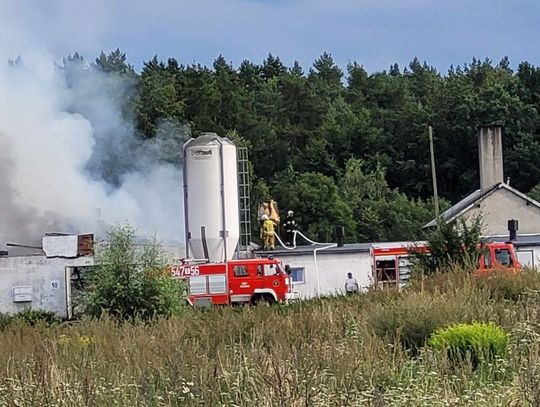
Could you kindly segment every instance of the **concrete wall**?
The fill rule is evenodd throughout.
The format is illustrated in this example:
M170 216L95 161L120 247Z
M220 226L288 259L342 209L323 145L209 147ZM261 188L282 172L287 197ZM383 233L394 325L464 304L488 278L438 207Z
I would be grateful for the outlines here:
M83 257L74 259L56 258L48 258L44 256L37 255L33 256L25 256L0 258L0 313L15 313L27 309L51 311L61 318L68 318L68 287L70 274L66 274L66 267L87 266L92 264L93 259L89 257Z
M372 284L371 267L369 252L335 253L325 253L322 251L317 254L317 260L320 290L320 295L331 295L343 292L345 280L349 271L358 281L360 287L367 287ZM293 289L303 298L309 298L317 295L317 275L315 268L314 256L311 252L310 254L304 254L284 255L278 256L284 264L288 264L292 267L305 267L305 282L300 284L294 284Z
M525 266L536 268L540 270L540 246L521 246L516 250L517 252L518 258L521 264Z
M508 219L517 219L519 222L519 229L518 234L529 234L540 233L540 209L533 205L527 205L527 201L521 198L504 188L500 188L480 202L480 208L475 207L469 210L466 215L469 219L481 213L483 214L485 229L483 234L490 235L504 235L508 233L507 226Z
M481 189L485 189L503 181L503 159L502 136L502 128L499 126L488 126L479 128L478 139L479 163L480 185Z

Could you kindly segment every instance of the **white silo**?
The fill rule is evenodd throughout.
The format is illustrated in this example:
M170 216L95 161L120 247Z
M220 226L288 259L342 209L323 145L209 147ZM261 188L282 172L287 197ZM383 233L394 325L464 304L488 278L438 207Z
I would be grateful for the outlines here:
M184 199L187 255L192 258L199 259L207 259L212 262L219 262L232 259L239 241L239 218L237 164L236 146L229 139L220 137L214 133L204 133L200 136L184 143Z

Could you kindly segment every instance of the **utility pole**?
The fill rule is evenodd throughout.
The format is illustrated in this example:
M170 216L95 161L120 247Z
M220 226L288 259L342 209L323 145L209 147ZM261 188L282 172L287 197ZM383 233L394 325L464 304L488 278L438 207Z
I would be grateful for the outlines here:
M428 126L429 139L430 147L431 165L432 175L433 190L435 210L436 221L437 229L441 228L440 227L439 222L439 208L438 193L436 175L435 160L434 156L433 135L433 131L431 126Z

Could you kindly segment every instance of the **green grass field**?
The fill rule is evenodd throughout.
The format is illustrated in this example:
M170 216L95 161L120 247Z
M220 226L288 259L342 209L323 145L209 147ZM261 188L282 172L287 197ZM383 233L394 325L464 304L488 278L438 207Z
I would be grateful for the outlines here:
M151 323L118 324L110 320L92 320L49 326L8 325L0 333L0 405L12 406L285 406L540 406L540 291L540 276L531 271L517 277L497 276L487 280L475 280L457 271L448 274L417 282L403 293L375 291L349 298L326 298L285 306L249 308L228 308L200 311L188 309L180 316ZM475 368L466 360L459 363L448 360L446 353L422 346L435 329L455 322L492 321L511 334L507 355Z

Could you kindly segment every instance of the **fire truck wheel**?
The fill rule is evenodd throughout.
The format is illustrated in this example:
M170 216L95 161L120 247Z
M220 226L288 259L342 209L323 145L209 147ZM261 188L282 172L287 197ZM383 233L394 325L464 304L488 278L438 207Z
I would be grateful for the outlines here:
M257 295L253 297L252 301L252 305L258 306L262 305L269 306L274 304L275 302L274 298L269 294L264 294L260 295Z

